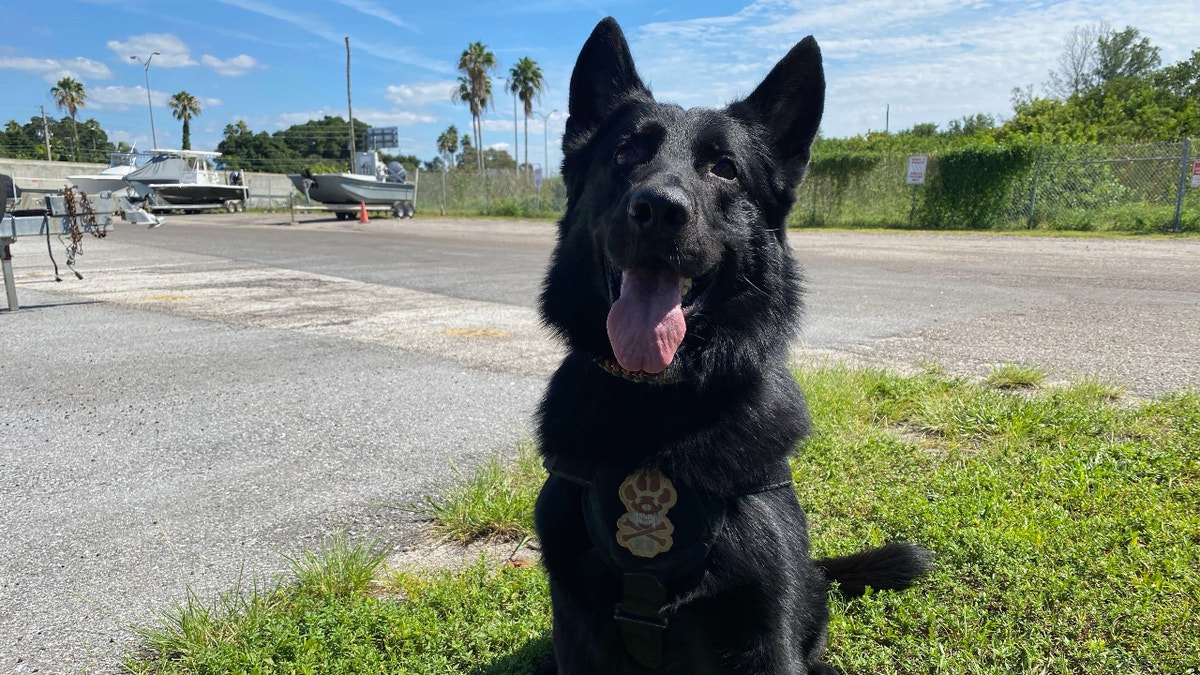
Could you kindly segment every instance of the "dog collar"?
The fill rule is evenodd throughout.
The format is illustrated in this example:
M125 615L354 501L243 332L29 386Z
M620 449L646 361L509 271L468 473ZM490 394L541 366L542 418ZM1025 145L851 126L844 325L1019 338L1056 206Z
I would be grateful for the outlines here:
M620 366L613 358L597 358L593 361L600 369L610 374L632 382L647 384L671 384L679 382L680 378L669 370L658 373L647 373L643 371L630 371Z

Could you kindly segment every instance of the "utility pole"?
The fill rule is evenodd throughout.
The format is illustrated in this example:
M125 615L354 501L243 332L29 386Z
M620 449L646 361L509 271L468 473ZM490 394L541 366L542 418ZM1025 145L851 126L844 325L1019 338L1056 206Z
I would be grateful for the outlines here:
M349 36L345 37L346 53L346 62L347 98L348 104L350 153L351 171L353 174L356 160L356 149L354 123L352 110L351 97L351 70L350 49Z
M514 80L510 78L505 78L506 84L506 88L512 92L514 104L514 138L513 155L518 173L520 173L521 167L519 158L517 122L517 91Z
M49 132L44 109L44 105L40 106L43 128L43 133L46 150L46 160L51 161L51 149Z
M145 76L148 106L152 135L153 149L158 147L156 137L153 114L153 110L150 86L148 76L148 70L152 60L155 55L160 55L160 52L155 51L143 61L140 57L132 55L129 58L143 65Z
M544 142L544 164L543 164L545 176L549 177L548 150L548 117L557 112L557 108L549 113L539 113L539 114L543 120L544 130L543 136Z

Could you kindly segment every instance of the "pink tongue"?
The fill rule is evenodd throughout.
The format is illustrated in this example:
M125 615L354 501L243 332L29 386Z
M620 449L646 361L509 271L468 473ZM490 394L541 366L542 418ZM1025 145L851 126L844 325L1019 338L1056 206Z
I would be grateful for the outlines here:
M669 366L686 332L686 325L682 314L678 275L666 267L650 269L636 269L623 272L620 298L613 304L607 319L607 330L615 356L621 367L627 370L659 374Z

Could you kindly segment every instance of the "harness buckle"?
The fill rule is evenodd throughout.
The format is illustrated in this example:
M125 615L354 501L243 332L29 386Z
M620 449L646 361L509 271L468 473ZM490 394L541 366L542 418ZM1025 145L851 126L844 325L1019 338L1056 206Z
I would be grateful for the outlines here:
M624 609L624 605L618 604L614 611L613 617L615 620L635 624L642 627L651 628L661 630L667 630L669 621L668 618L660 615L653 617L627 611Z

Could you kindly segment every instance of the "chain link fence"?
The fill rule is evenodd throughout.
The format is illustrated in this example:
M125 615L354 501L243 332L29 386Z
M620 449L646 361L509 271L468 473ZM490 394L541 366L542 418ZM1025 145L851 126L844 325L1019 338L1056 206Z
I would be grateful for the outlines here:
M1200 188L1191 188L1200 148L1194 141L1166 143L1108 145L1090 144L1045 146L1011 151L1000 161L962 161L961 153L929 153L924 184L906 185L910 153L875 153L815 154L789 221L792 226L823 227L864 227L1083 230L1142 232L1179 231L1200 233ZM419 214L491 215L527 217L560 216L566 208L566 192L560 176L545 178L538 190L530 173L507 170L472 171L454 170L410 172L418 182L415 208ZM245 179L250 188L248 208L281 211L300 198L285 174L247 172ZM61 176L68 170L94 169L92 165L6 160L19 166L5 166L23 188L59 189L67 181ZM977 152L983 158L1000 156L996 150ZM26 174L46 174L46 178L19 178ZM51 177L43 165L56 169Z
M528 171L518 172L511 170L489 170L483 173L457 169L446 171L421 171L416 203L418 212L437 213L444 209L446 213L534 217L541 215L557 216L566 211L566 193L561 178L557 176L543 179L539 190L532 175Z
M1200 189L1191 188L1193 170L1198 159L1196 143L1187 140L1170 143L1107 145L1054 145L1011 152L1001 161L950 162L950 155L929 154L924 184L906 185L910 154L873 154L815 155L791 218L795 226L1030 229L1134 232L1179 231L1200 232Z
M446 172L436 171L409 172L409 179L417 182L415 205L418 215L439 213L528 217L548 216L557 217L565 211L566 195L561 178L557 176L544 179L539 190L529 172L518 173L512 170L489 170L482 175L475 171L451 170ZM287 209L291 199L302 205L305 199L294 187L285 174L249 173L244 177L250 189L247 207L253 209L282 211Z

